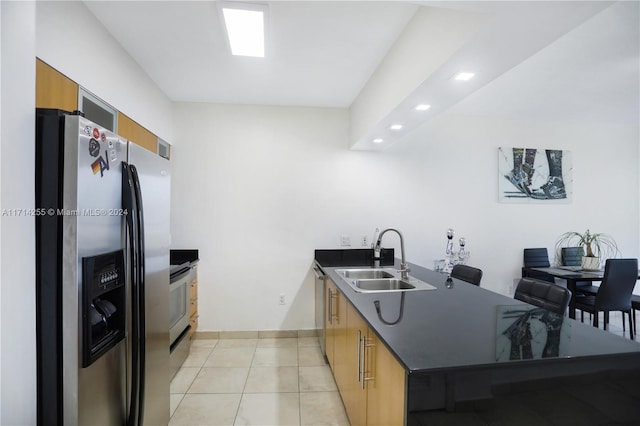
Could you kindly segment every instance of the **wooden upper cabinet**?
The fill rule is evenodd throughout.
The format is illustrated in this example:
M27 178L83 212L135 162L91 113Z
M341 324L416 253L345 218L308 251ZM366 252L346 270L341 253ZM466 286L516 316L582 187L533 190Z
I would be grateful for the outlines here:
M78 107L79 91L79 85L38 58L36 58L36 108L53 108L60 109L71 112L79 109ZM158 140L157 136L121 112L117 112L117 126L116 133L125 138L155 153L158 153ZM165 156L169 157L169 145L167 144Z
M36 107L41 108L53 108L65 110L71 112L78 109L78 84L73 81L41 60L36 57Z
M157 136L121 112L118 112L118 117L117 134L157 154L157 143L158 139Z

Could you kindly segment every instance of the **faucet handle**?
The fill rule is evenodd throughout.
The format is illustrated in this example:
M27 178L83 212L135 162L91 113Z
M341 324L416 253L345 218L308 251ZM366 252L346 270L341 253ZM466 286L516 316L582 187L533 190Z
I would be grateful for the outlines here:
M371 248L375 249L379 251L380 249L380 248L378 240L379 232L379 228L376 227L372 240L371 244Z
M401 277L404 279L408 279L408 274L411 270L406 263L401 263L400 269L397 271L401 273Z

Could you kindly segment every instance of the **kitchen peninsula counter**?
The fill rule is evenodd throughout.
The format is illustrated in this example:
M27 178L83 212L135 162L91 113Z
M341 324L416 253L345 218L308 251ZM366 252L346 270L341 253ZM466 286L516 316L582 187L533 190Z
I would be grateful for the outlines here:
M527 304L456 279L447 284L447 275L412 264L410 275L435 287L435 290L371 293L358 293L337 274L336 269L348 267L364 267L359 265L326 266L316 255L316 261L404 368L407 374L407 411L415 411L444 408L454 409L457 402L491 398L497 389L509 389L517 384L546 380L558 382L600 375L640 375L640 344L580 322L564 318L565 326L559 357L513 360L497 361L504 358L497 340L504 331L504 323L499 323L499 312L531 307ZM380 315L376 310L375 301L379 301ZM399 268L398 260L393 267Z

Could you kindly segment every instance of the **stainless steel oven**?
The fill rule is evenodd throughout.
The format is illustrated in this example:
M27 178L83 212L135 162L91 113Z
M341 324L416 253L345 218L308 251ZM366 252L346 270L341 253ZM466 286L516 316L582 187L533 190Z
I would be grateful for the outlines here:
M189 326L189 283L191 282L193 270L188 263L178 266L171 274L169 290L169 326L170 344L173 345L180 336Z

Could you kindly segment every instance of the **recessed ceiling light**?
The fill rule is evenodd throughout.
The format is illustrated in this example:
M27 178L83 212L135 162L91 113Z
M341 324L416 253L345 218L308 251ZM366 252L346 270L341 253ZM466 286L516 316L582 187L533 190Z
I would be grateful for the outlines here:
M419 104L415 106L415 110L420 111L424 111L428 110L431 106L426 104Z
M389 128L392 130L401 130L403 127L403 125L401 124L392 124Z
M375 138L377 139L373 139L372 142L375 143L382 143L383 141L383 139L379 138Z
M463 81L467 81L469 80L475 76L475 73L465 72L460 72L454 77L456 81L457 80Z
M264 32L265 26L265 8L260 5L245 4L239 3L225 3L221 9L229 43L232 54L238 56L265 57L265 52Z

